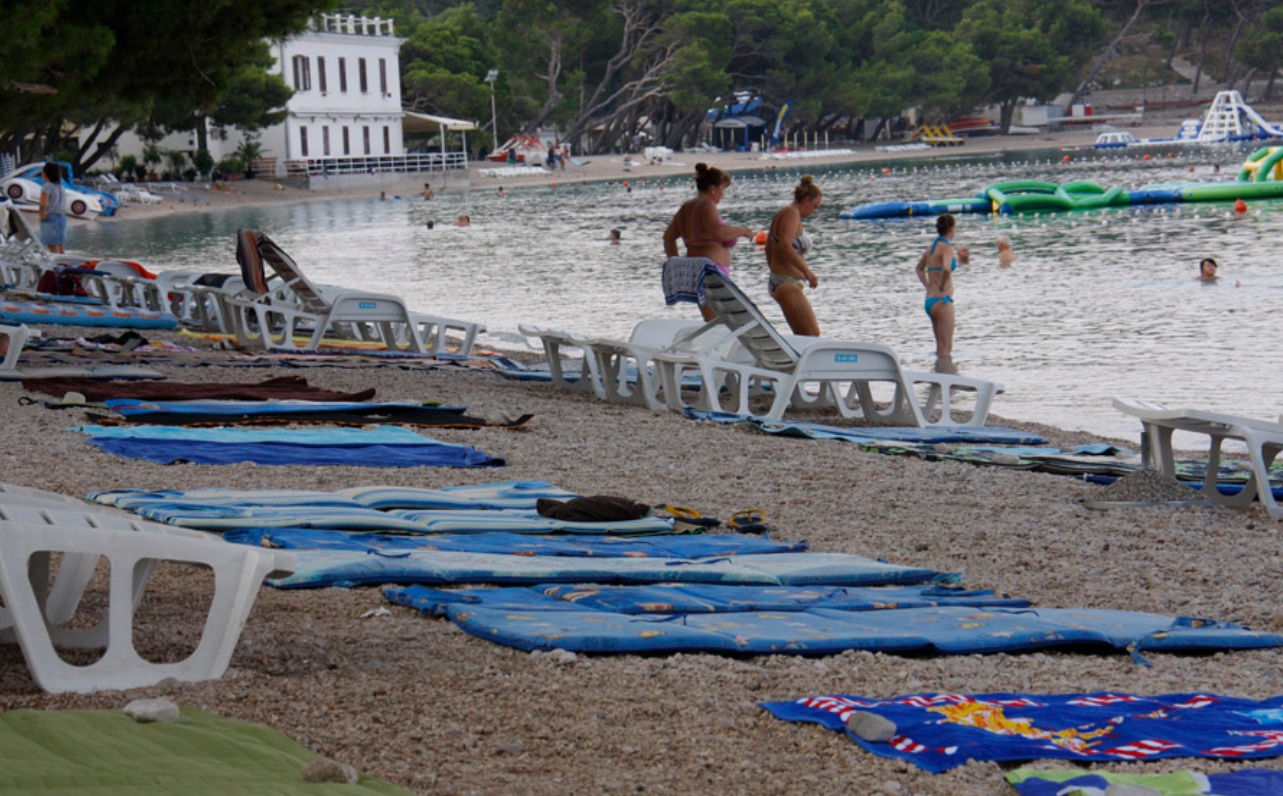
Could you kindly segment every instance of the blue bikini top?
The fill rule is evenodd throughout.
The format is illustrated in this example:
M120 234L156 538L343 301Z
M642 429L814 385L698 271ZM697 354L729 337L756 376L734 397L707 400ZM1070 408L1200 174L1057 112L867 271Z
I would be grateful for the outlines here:
M938 236L933 242L930 251L933 253L940 242L950 243L948 239L942 236ZM956 271L957 265L956 253L950 264L950 271ZM942 267L928 267L924 270L931 271L942 271Z

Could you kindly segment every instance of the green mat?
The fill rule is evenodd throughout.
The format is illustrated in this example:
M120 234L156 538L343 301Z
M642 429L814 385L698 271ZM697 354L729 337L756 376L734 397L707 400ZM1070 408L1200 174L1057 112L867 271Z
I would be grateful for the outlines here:
M361 796L379 794L409 795L408 791L363 775L357 784L311 783L302 780L301 767L320 756L269 727L210 714L194 708L183 708L179 723L138 723L121 711L91 710L44 711L18 710L0 712L0 794L64 794L152 796L228 796L279 796L293 794L316 796Z

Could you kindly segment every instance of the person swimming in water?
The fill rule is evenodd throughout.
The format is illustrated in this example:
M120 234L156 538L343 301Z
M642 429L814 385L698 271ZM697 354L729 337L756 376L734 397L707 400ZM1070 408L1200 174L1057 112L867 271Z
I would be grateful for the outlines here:
M1200 273L1196 281L1207 282L1214 282L1219 279L1218 272L1218 265L1215 259L1209 257L1201 260L1199 266Z
M955 324L955 311L953 299L953 273L957 268L958 260L951 240L956 230L956 219L951 215L945 214L938 217L936 221L937 237L920 259L916 267L916 274L926 290L924 309L931 321L936 342L936 357L951 357Z
M1010 267L1014 263L1016 256L1010 238L1006 235L1002 235L997 238L996 244L999 254L999 265L1004 268Z
M725 276L730 277L731 251L740 238L752 238L753 232L747 228L727 224L716 210L731 182L731 177L721 170L699 162L695 168L695 178L698 195L683 204L674 215L663 236L665 255L671 258L679 256L677 241L682 240L685 244L687 257L704 257L712 261ZM716 315L702 304L700 310L705 320L712 321Z
M805 287L818 288L818 279L806 264L806 255L812 245L802 226L802 220L810 217L821 204L822 192L812 176L804 175L794 190L794 201L776 213L771 222L765 245L765 253L770 271L767 291L780 306L792 332L797 335L820 337L820 331L814 311L805 293Z

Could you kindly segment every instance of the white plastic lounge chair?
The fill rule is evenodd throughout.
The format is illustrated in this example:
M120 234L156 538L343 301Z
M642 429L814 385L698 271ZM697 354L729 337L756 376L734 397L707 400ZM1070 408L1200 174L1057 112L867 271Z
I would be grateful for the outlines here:
M6 338L8 342L8 347L0 362L0 371L15 371L21 351L30 335L30 331L28 327L22 324L13 324L0 322L0 335Z
M707 272L704 281L706 304L731 331L730 337L739 347L724 343L691 357L659 353L654 358L660 367L666 395L677 394L667 386L678 384L685 369L698 369L701 382L701 400L707 408L721 410L720 390L729 389L735 404L725 411L751 415L750 397L769 386L773 399L765 418L780 419L789 407L832 406L844 416L879 425L984 425L993 397L1004 389L993 382L948 374L902 370L894 352L885 345L820 338L788 337L780 334L746 295L735 284L715 271ZM966 408L953 405L954 391L975 393L974 408L966 420L954 414ZM879 382L892 388L887 407L880 407L871 387ZM920 384L928 388L927 396L921 404L914 389ZM938 405L941 416L933 421L930 416ZM813 394L805 388L815 384L819 390Z
M540 341L547 361L552 382L556 387L577 392L592 392L602 399L606 398L600 374L596 370L596 361L583 349L582 338L570 332L531 324L518 324L518 331L527 338L534 338ZM566 365L573 359L568 354L568 349L582 351L578 375Z
M469 356L477 335L485 330L484 325L420 313L411 313L398 296L314 285L306 279L291 258L263 233L252 230L239 231L237 253L246 287L239 295L216 294L221 306L222 319L242 346L299 351L316 351L327 334L350 340L378 341L389 349L436 355L445 353L451 331L461 338L458 354ZM270 267L283 283L271 285L264 267Z
M288 553L232 544L212 535L156 523L49 492L0 483L0 638L17 641L37 685L50 692L137 688L156 684L167 678L185 681L216 679L224 673L264 577L294 569L294 557ZM156 664L141 657L134 646L133 617L148 578L159 560L206 566L214 577L214 591L201 637L190 657L177 662ZM102 556L107 559L110 577L105 616L90 628L62 626L76 618L82 595ZM55 647L104 648L100 659L88 665L72 665L59 656ZM55 570L51 553L62 553Z
M573 341L581 344L600 378L603 395L610 402L645 406L653 411L666 409L666 401L660 397L664 387L654 359L661 354L672 356L694 356L727 337L728 330L720 322L706 323L687 319L647 319L636 324L628 341L597 338ZM679 383L672 389L681 390Z
M1269 467L1283 448L1283 416L1278 423L1268 421L1191 409L1171 409L1161 404L1130 398L1114 398L1113 404L1116 409L1140 419L1143 431L1142 440L1147 462L1165 475L1175 477L1175 463L1172 440L1174 430L1208 435L1209 451L1205 481L1197 493L1211 502L1236 507L1246 506L1258 498L1271 518L1283 521L1283 508L1274 499L1269 480ZM1250 459L1252 474L1238 495L1222 495L1216 486L1222 443L1227 438L1245 441Z

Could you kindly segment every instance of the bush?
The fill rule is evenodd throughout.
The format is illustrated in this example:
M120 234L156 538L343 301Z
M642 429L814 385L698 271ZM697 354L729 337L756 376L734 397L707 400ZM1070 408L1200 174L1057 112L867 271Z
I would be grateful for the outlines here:
M198 174L203 175L209 174L214 165L214 159L207 149L201 148L196 151L192 158L193 163Z
M124 155L119 160L117 168L117 176L126 180L134 179L137 168L139 164L137 158L133 155Z
M190 182L194 182L200 174L195 167L189 167L182 172L182 177L184 181Z

